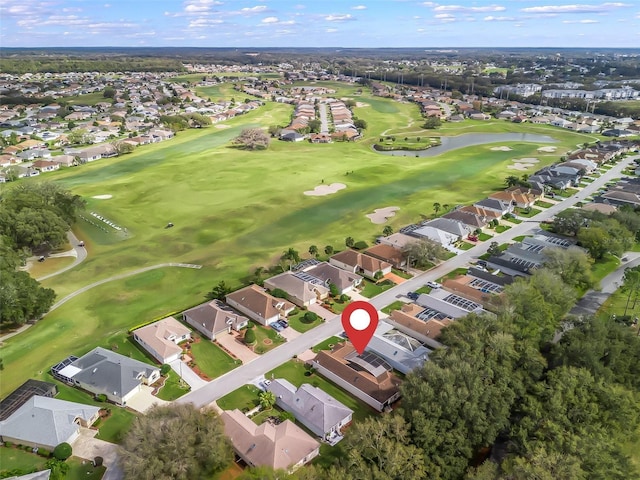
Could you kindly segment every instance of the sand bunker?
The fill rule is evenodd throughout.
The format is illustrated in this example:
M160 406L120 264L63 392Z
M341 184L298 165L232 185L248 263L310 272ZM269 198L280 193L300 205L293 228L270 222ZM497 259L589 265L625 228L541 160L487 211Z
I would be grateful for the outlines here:
M112 198L112 195L108 194L104 194L102 195L97 195L92 197L92 198L97 199L103 200L104 199L108 199Z
M539 161L539 159L534 157L525 157L527 158L514 159L513 161L517 163L538 163Z
M557 149L557 147L553 146L544 146L537 149L537 151L541 152L545 152L550 153L555 152Z
M366 107L371 106L367 103L362 102L358 102L360 101L356 102L356 107Z
M377 224L381 224L386 222L388 218L395 216L395 212L399 210L399 207L391 206L393 207L389 207L378 209L376 209L373 213L365 215L366 217L370 219L372 223Z
M311 196L323 196L333 194L341 190L346 188L346 185L341 183L333 183L329 185L320 185L314 188L314 190L308 191L304 191L304 195Z
M524 163L515 163L512 165L508 165L507 168L513 170L524 171L528 170L531 166L530 164Z
M513 150L513 149L507 146L498 146L494 147L491 147L490 150L495 151L509 151Z
M230 126L225 124L217 124L216 123L215 128L220 129L225 129L230 128Z

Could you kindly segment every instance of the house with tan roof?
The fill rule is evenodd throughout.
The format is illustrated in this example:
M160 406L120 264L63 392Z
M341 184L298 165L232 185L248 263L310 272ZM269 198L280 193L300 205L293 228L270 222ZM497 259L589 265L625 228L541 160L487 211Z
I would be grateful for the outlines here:
M343 270L326 262L321 262L303 270L303 272L311 277L310 281L318 281L328 288L333 284L336 286L340 294L348 293L361 284L362 278L360 275Z
M45 160L38 160L34 162L33 161L32 167L42 172L48 172L56 170L58 170L60 166L57 162Z
M360 355L350 343L337 344L331 351L322 350L311 362L314 368L322 375L332 381L375 409L381 412L388 408L401 397L399 387L402 381L392 373L390 365L380 357L372 352L365 352Z
M305 307L323 300L329 296L329 289L320 281L314 281L313 279L307 278L302 274L295 272L285 272L276 276L270 278L264 281L264 287L271 291L278 289L282 290L287 293L287 299L293 303L301 307Z
M385 321L391 324L401 331L406 333L432 347L437 348L440 344L437 340L443 328L453 321L448 315L433 309L411 303L412 304L406 304L399 310L393 310L390 315Z
M226 303L262 325L267 326L274 322L284 318L295 309L295 305L288 301L274 297L267 293L266 290L254 284L231 293L226 296Z
M373 257L388 263L397 269L406 266L406 259L402 252L402 250L387 244L380 243L365 250L365 253Z
M224 424L225 433L229 438L236 454L248 465L252 467L265 466L275 469L282 469L291 472L309 462L319 454L320 443L288 419L277 425L267 421L260 425L256 424L239 410L235 409L222 412L220 416Z
M361 274L369 278L374 279L377 273L380 272L385 275L391 272L392 266L391 264L366 254L351 249L347 249L330 257L329 263L349 272Z
M180 358L182 353L182 348L178 344L191 338L191 331L173 317L167 317L167 318L140 328L133 331L133 338L155 358L162 363L169 363Z
M225 333L230 333L232 329L238 331L242 328L248 325L248 318L236 312L230 307L219 300L212 301L199 305L183 312L183 320L201 333L207 338L213 341L219 335Z

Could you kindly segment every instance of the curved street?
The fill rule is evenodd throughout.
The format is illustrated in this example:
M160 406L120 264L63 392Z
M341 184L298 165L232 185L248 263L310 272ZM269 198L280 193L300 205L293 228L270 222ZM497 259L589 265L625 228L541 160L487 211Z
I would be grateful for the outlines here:
M75 258L73 262L69 265L53 273L38 278L35 280L42 281L52 277L56 276L74 268L86 259L88 255L86 248L79 246L80 241L75 235L71 229L67 233L67 237L70 244L75 252Z
M340 316L336 316L321 325L278 347L210 382L205 386L195 391L190 392L177 400L178 403L191 403L198 407L204 407L230 392L273 369L297 355L325 340L342 332L342 328ZM490 240L502 243L512 241L514 237L526 234L541 222L552 218L558 213L574 205L599 190L612 178L619 177L624 169L640 155L623 159L575 195L553 205L525 222L515 225L505 232L496 235ZM468 262L485 253L491 242L487 241L464 252L432 269L386 291L370 299L370 303L374 305L378 310L392 303L400 297L422 286L428 281L435 281L455 269L466 266Z

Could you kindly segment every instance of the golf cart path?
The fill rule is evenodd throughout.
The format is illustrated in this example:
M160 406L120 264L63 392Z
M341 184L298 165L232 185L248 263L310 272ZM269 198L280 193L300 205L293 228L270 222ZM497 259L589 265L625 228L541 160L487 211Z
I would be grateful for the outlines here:
M68 295L57 302L50 308L49 313L81 294L93 288L112 281L122 279L148 271L160 268L170 267L185 268L198 269L202 268L202 265L179 263L163 263L152 266L140 268L123 274L115 275L88 285ZM18 329L1 337L0 338L0 344L4 341L27 330L32 324L26 324Z
M140 268L123 274L115 275L88 285L68 295L57 302L51 307L48 313L58 308L68 301L85 292L93 288L112 281L122 279L148 271L160 268L170 267L185 268L198 269L202 268L202 265L179 263L163 263L152 266Z
M75 252L75 258L73 262L69 265L53 273L37 278L38 281L42 281L60 274L65 272L75 267L87 258L88 254L86 248L79 246L80 241L70 229L67 233L67 237L70 244Z

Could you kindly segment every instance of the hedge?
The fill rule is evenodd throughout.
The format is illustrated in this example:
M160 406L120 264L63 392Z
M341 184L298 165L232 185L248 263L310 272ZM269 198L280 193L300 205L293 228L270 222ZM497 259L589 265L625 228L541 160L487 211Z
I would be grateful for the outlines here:
M162 315L153 319L137 325L133 327L128 330L128 333L132 333L135 330L154 323L167 317L172 316L178 313L180 313L184 310L178 310L180 311L176 311Z

